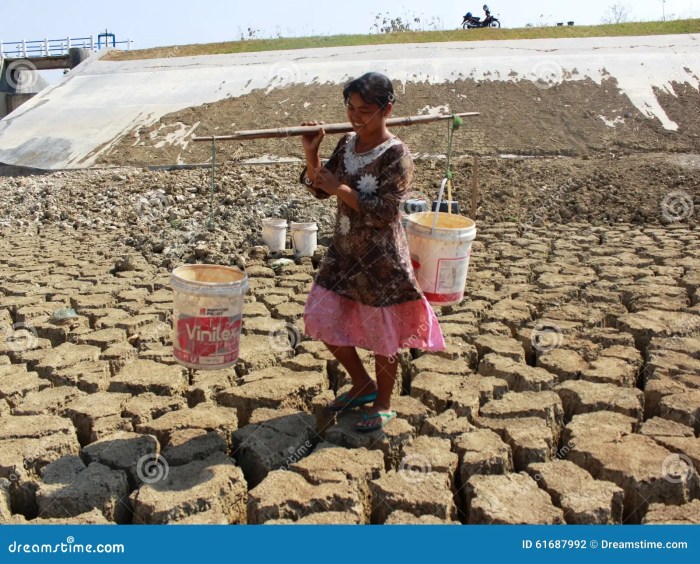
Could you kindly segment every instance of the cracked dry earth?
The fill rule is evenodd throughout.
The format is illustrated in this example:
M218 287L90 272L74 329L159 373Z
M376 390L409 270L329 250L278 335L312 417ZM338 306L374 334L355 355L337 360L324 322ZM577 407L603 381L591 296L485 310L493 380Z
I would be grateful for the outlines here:
M150 264L113 231L46 228L37 233L0 230L0 504L1 523L389 523L700 523L700 231L686 226L552 224L522 232L514 223L482 223L474 247L464 302L439 312L449 349L440 354L402 355L393 407L400 415L384 430L363 435L352 430L358 410L334 416L324 407L349 383L346 375L320 343L300 338L302 307L321 254L275 269L264 248L253 248L246 266L252 287L246 298L240 360L232 369L189 372L175 363L171 351L169 271ZM51 316L57 309L74 307L79 317L61 323Z

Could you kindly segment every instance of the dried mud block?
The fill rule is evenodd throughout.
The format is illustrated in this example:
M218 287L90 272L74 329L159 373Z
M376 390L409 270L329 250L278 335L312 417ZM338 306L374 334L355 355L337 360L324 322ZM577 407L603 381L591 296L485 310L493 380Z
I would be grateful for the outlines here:
M185 518L197 523L197 517L201 515L205 521L208 515L225 516L228 524L246 524L247 487L242 472L224 453L217 453L206 459L194 461L184 465L171 467L163 466L159 476L154 476L151 481L132 493L130 497L134 513L133 524L167 524L173 522L182 522Z
M503 475L474 475L466 482L465 489L468 512L468 523L473 524L565 524L564 517L561 509L553 505L549 495L538 487L537 483L525 473L510 473Z
M571 462L564 460L557 460L552 462L531 464L526 471L550 496L554 504L562 509L567 524L622 524L624 491L613 483L594 479L588 472Z

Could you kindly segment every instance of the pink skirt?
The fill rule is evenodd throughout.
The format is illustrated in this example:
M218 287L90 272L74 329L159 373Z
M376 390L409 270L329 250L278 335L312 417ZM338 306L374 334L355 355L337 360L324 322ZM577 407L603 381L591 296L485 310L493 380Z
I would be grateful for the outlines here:
M304 312L305 332L308 336L336 346L354 346L373 351L382 356L390 357L403 348L416 348L428 351L445 350L445 342L436 316L426 299L419 300L383 307L373 307L359 303L314 284L307 299Z

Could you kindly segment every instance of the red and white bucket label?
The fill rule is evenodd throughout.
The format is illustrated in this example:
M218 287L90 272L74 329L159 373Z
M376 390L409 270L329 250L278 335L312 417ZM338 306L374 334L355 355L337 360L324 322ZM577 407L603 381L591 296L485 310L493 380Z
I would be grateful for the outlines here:
M173 354L178 360L190 364L212 366L228 364L238 360L242 315L228 316L205 316L211 311L204 309L201 316L179 315L176 322L175 333L175 345L173 349Z

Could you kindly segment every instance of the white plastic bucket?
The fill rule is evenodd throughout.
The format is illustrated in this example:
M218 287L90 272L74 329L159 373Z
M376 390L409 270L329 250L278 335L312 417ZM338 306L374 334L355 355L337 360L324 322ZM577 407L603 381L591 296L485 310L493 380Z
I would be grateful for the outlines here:
M176 268L172 273L171 284L174 291L173 342L173 355L179 363L189 368L204 370L222 369L234 364L238 358L244 296L248 288L248 280L245 273L234 267L211 265L187 265Z
M463 216L441 212L437 213L437 222L435 222L436 212L424 212L408 215L406 231L411 259L418 282L430 304L441 306L457 304L463 300L472 243L476 237L476 229L474 221Z
M285 249L286 239L287 222L285 219L271 218L262 219L262 238L265 245L267 245L271 252L277 252Z
M290 226L292 246L295 256L299 257L304 256L313 256L317 246L317 234L318 228L316 223L296 223L292 222Z

